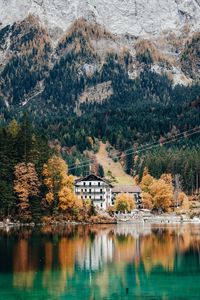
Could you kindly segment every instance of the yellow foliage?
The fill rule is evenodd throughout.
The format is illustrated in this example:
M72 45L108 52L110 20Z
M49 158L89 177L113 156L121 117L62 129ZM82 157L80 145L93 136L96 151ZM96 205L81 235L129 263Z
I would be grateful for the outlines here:
M20 163L15 166L14 176L15 174L14 186L15 187L13 187L19 201L18 206L20 209L20 213L29 209L29 197L33 196L37 196L39 193L40 182L39 182L36 170L34 165L30 163L26 164L27 163Z
M154 178L145 170L142 178L140 186L143 191L145 192L149 192L149 189L154 180Z
M132 198L134 197L128 194L123 193L118 195L117 195L115 204L115 208L116 210L122 212L126 212L124 211L130 212L134 209L136 208L135 200Z
M47 202L49 205L53 202L54 198L54 196L52 192L50 192L46 194L46 198L45 198Z
M172 182L172 179L173 181L172 175L169 173L163 173L165 174L161 174L163 175L159 178L165 181L165 183L170 184L171 186Z
M16 138L20 130L20 126L19 125L15 119L14 119L8 124L7 128L7 132L15 138L15 136Z
M144 208L150 209L154 208L157 209L161 209L164 211L168 211L173 201L173 192L174 190L172 182L173 180L172 175L167 173L162 175L159 180L156 179L150 175L148 169L146 168L145 167L144 171L140 186L143 192L142 193L142 200Z
M56 198L59 202L59 206L62 210L66 210L70 205L70 202L73 195L73 189L74 177L70 175L70 176L67 175L68 171L68 167L66 163L63 159L58 156L54 155L48 161L48 163L43 166L43 171L44 181L43 181L46 186L48 190L48 191L45 198L47 203L51 206L54 201Z
M167 184L164 180L160 179L158 180L154 180L150 187L150 194L152 195L154 208L161 209L165 211L168 211L172 203L173 199L173 187L169 184Z
M67 187L63 187L61 191L60 191L58 195L59 199L59 209L63 211L65 211L69 209L76 208L81 208L83 204L82 205L82 201L78 199L74 193L73 193L71 189Z
M83 207L83 202L80 198L76 197L75 202L75 207L77 207L79 209Z
M146 209L152 209L153 207L153 199L150 193L144 192L142 192L142 200L143 208Z
M187 196L184 192L180 192L182 193L179 193L178 198L178 202L181 206L181 208L187 211L189 211L190 205L189 200Z
M67 174L62 174L62 183L61 181L62 186L67 186L72 190L73 190L74 184L74 176L71 175L67 176L65 175Z

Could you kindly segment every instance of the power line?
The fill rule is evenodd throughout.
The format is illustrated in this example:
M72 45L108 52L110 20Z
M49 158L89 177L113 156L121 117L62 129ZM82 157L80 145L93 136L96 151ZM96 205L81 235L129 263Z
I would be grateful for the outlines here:
M147 150L150 150L157 147L161 145L161 143L159 142L154 143L147 145L146 146L141 148L137 150L133 150L129 152L128 153L124 152L125 154L124 155L125 157L130 155L134 153L135 154L139 154L137 153L143 152ZM181 140L183 138L188 137L194 134L199 133L200 133L200 127L198 130L197 128L194 132L190 132L188 131L181 134L186 134L187 132L187 136L183 136L178 138L177 137L173 137L169 140L162 143L162 145L164 145L177 141ZM87 166L89 166L92 161L93 160L89 160L87 164L81 164L77 166L71 167L68 169L71 170ZM111 157L112 159L116 159L120 157L118 156L114 156L116 157ZM129 150L131 150L130 148Z
M179 137L179 136L188 134L192 131L198 131L200 128L198 127L199 128L194 128L187 131L186 131L176 134L176 136L167 138L166 137L165 142L172 139ZM143 146L140 148L135 151L137 151L144 148L144 147L151 146L155 144L160 144L160 141L156 141L150 144L146 144L148 145ZM133 146L132 148L130 148L124 151L123 152L126 154L127 153L134 150ZM115 153L119 153L120 156L122 152L122 151L116 151ZM117 156L116 157L117 159Z
M174 137L168 138L161 144L164 145L165 145L170 143L174 141L177 141L183 138L185 138L197 133L200 133L200 128L194 128L189 130L178 134ZM137 150L136 151L133 147L123 152L123 154L125 157L130 155L134 153L137 154L146 150L148 150L152 149L161 145L160 141L157 141L155 142L142 147ZM86 160L77 165L71 165L68 170L72 170L83 167L88 166L92 163L94 159L89 159L91 160ZM113 159L117 159L122 152L121 151L117 151L116 153L120 153L113 157L114 156L110 157Z

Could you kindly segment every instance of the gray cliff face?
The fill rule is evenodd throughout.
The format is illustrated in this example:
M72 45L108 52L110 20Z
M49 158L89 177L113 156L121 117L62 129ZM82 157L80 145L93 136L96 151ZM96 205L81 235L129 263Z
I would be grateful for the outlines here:
M52 34L56 38L62 34L76 19L83 17L89 20L94 20L103 25L113 33L122 34L128 33L135 36L154 35L169 30L178 32L183 26L187 24L195 31L200 29L200 0L25 0L0 0L0 26L3 27L16 21L26 18L28 14L33 14L39 17L42 22L47 26Z
M30 76L29 68L33 74L33 79L26 92L23 87L17 101L24 105L45 91L45 81L56 64L70 51L75 53L82 48L87 55L94 54L95 59L84 60L83 57L76 62L77 72L91 77L96 71L100 72L105 62L106 57L111 53L116 53L122 63L126 61L126 71L129 78L134 79L140 75L144 68L148 52L152 60L151 71L161 75L166 74L174 84L189 85L200 77L199 62L200 14L200 0L96 0L0 0L0 101L7 107L14 102L13 75L15 86L20 81L20 88L27 85L26 76ZM90 88L86 87L80 96L80 104L88 100L92 102L102 102L113 94L111 81L105 81ZM15 59L18 63L18 68L13 67ZM21 70L28 71L25 77L24 74ZM84 42L81 41L84 36Z

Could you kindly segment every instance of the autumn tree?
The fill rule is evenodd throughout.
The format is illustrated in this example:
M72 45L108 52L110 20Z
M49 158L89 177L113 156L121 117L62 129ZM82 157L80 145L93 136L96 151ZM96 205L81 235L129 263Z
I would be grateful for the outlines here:
M80 206L81 205L78 201L77 197L74 195L73 188L73 176L68 175L68 167L65 161L60 157L55 155L48 160L47 164L45 164L43 168L44 184L46 187L45 201L49 207L53 208L58 209L64 212L76 206Z
M184 192L180 192L178 195L178 200L177 198L178 206L182 207L180 208L186 211L189 211L190 205L189 200L187 196Z
M142 204L144 209L150 209L150 211L153 207L153 199L150 193L146 192L142 192Z
M71 212L75 212L82 208L83 204L81 200L77 197L69 187L66 186L62 188L58 195L59 199L58 207L60 211L64 212L68 211Z
M161 179L156 179L150 175L148 170L149 169L145 168L142 179L140 185L140 186L142 190L142 199L143 207L147 209L153 209L165 211L168 211L171 206L172 206L173 202L174 190L173 183L173 179L171 174L162 174L160 178Z
M134 175L133 181L134 185L139 185L139 176L137 174L135 177Z
M17 196L18 202L19 213L22 218L27 220L30 219L30 201L32 197L38 196L39 192L40 182L39 183L37 172L36 172L34 164L30 163L26 164L27 163L20 163L15 166L14 176L15 174L14 186L14 190Z
M168 211L171 205L172 205L173 197L173 186L167 183L162 179L158 179L160 180L154 180L154 181L150 186L150 193L152 197L153 201L153 208L158 210L167 211Z
M130 212L136 208L135 200L134 200L133 196L129 195L129 194L122 193L116 196L115 207L116 211L125 212L125 211Z
M154 179L149 173L149 172L147 168L145 168L143 174L142 179L140 185L140 186L142 190L143 191L148 193L149 191L149 189L154 180Z
M14 118L8 125L7 128L7 133L9 134L14 138L16 138L17 137L19 133L21 128L20 127L20 126Z
M161 179L167 184L172 185L173 179L172 175L169 173L165 173L161 175L160 179Z

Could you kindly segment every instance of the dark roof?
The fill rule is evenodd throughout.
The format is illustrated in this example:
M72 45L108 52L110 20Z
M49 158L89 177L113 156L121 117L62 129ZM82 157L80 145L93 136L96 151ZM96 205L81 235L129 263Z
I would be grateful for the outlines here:
M94 174L91 174L85 177L82 177L76 180L75 179L75 184L76 184L82 181L100 181L104 182L110 186L111 188L112 186L112 185L109 181L104 178L102 178Z
M139 186L129 185L117 185L113 187L112 192L115 193L141 193L142 191L140 187Z

